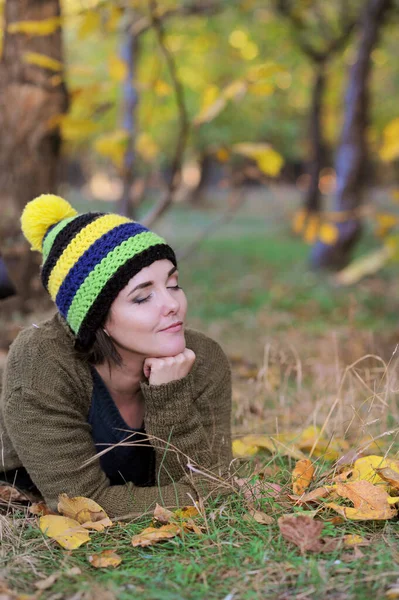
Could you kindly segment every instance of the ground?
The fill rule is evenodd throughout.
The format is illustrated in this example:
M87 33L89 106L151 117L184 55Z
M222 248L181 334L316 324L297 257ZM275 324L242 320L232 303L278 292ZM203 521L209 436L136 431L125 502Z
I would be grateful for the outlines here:
M189 300L191 326L204 331L219 341L231 360L233 371L233 432L236 437L251 433L301 432L310 425L324 426L330 439L345 437L351 449L376 439L372 452L396 458L397 399L398 288L397 265L392 264L383 271L351 288L338 288L330 276L309 272L307 265L308 247L290 233L289 218L299 199L292 189L274 188L267 191L249 190L247 201L230 223L222 226L180 262L182 283ZM131 536L152 523L149 516L94 534L89 544L69 553L39 533L36 520L22 511L5 511L1 518L0 573L14 590L31 594L37 592L33 583L57 571L63 574L39 597L45 599L128 599L136 597L154 600L215 598L227 600L274 598L281 600L386 598L386 592L399 579L398 520L335 523L332 511L322 510L325 537L343 538L347 533L358 533L370 543L356 550L341 547L331 553L301 555L297 547L283 540L276 521L279 515L304 511L281 498L264 497L257 506L276 520L273 525L262 525L247 517L249 511L242 494L238 493L225 502L204 507L205 533L201 536L189 534L150 548L132 548ZM204 212L179 206L156 227L183 256L189 246L218 215L226 200L221 193L214 196ZM263 470L265 479L281 485L284 493L289 492L294 458L265 454L255 456L249 463L235 461L245 475ZM113 547L124 560L117 569L95 570L87 561L88 554ZM27 316L16 314L1 323L3 338L47 313L47 307ZM356 253L361 254L380 244L370 228ZM319 477L333 465L322 457L315 459Z

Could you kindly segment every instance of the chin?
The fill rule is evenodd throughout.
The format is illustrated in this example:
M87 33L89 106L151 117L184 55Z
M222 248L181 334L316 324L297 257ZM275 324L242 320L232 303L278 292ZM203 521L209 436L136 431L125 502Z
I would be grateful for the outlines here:
M156 357L171 357L181 353L185 350L186 346L185 338L183 333L183 335L162 343L158 345L158 347L156 350Z

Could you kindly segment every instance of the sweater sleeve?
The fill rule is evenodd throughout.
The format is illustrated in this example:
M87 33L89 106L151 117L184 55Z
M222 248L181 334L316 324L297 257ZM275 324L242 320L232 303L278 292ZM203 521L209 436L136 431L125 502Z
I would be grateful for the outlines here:
M157 450L157 478L159 484L166 484L183 476L189 472L187 466L189 462L200 470L220 476L226 475L231 459L231 370L226 356L218 344L206 337L206 343L200 344L194 368L185 378L157 386L141 384L146 406L145 423L146 431Z
M91 498L100 504L110 516L138 515L154 508L156 502L171 507L182 506L192 503L191 497L196 497L196 490L188 480L174 481L165 486L149 487L138 487L130 483L118 486L110 486L109 481L100 465L92 439L90 427L74 403L63 400L55 404L53 396L45 392L36 393L32 390L18 388L8 397L4 407L5 424L10 438L22 464L50 507L55 511L60 493L66 493L70 496L83 496Z

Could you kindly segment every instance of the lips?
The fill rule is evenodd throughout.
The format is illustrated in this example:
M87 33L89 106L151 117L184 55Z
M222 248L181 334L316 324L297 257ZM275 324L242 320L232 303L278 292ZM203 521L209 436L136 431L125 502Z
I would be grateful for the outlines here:
M176 332L181 330L183 323L180 321L172 324L166 328L165 328L160 331L171 332Z

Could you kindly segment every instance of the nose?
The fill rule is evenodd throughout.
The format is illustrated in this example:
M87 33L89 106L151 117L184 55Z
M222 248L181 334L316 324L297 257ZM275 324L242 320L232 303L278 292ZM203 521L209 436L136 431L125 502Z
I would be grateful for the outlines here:
M180 307L180 303L176 297L176 292L168 289L165 289L163 300L163 313L166 315L170 314L174 314L178 312Z

